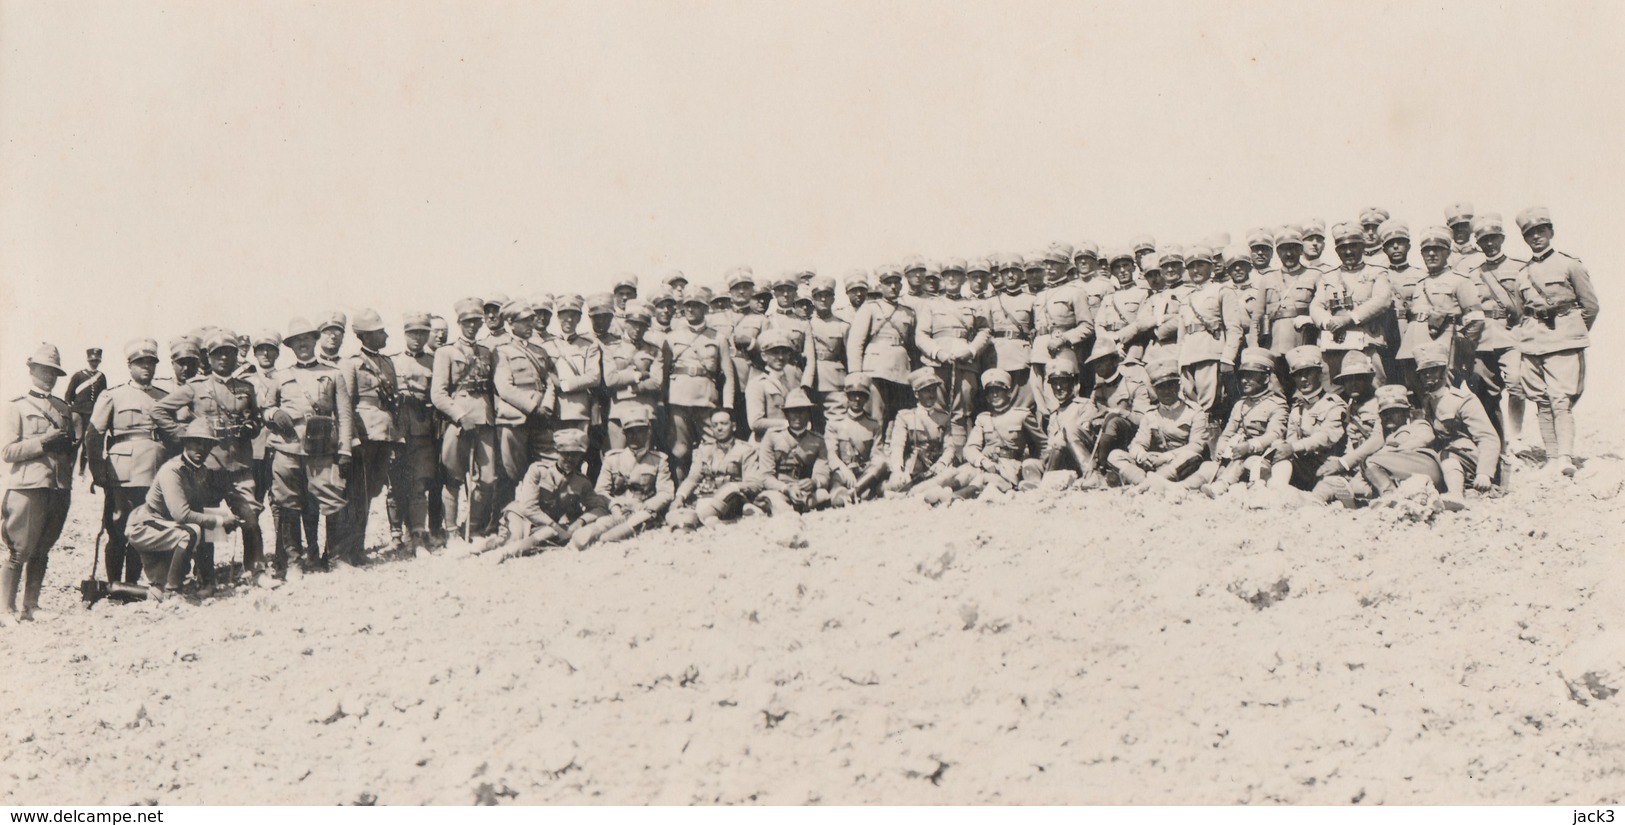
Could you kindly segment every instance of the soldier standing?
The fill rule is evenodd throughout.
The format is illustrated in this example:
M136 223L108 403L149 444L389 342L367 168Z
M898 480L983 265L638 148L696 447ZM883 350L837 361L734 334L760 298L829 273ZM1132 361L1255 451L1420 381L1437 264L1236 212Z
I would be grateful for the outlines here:
M490 323L478 298L466 298L454 304L462 337L440 348L434 355L431 401L449 423L441 444L440 461L446 477L443 509L448 517L456 513L457 490L465 490L467 496L465 520L462 529L467 540L491 530L496 511L491 505L496 479L495 414L492 381L494 357L490 349L476 340L481 325Z
M84 445L88 421L98 398L108 387L108 378L99 368L103 357L102 348L88 348L86 352L87 368L76 372L70 377L63 396L73 414L76 438L80 445ZM78 470L82 476L86 468L88 457L82 450L77 459Z
M589 477L595 476L602 456L594 451L599 446L592 440L594 425L602 421L605 411L599 406L595 391L603 385L602 351L597 340L579 333L578 329L585 301L580 295L566 295L556 301L556 315L559 325L559 334L549 341L546 349L556 374L556 410L554 414L555 433L565 429L580 430L588 439L588 455Z
M59 537L71 502L72 461L77 447L71 410L66 403L51 394L56 382L65 375L57 348L43 343L27 361L33 387L25 394L9 401L0 420L0 459L6 463L0 485L6 489L0 503L0 534L7 555L0 567L0 622L32 620L43 585L50 550ZM16 600L20 581L25 583L21 613L17 612Z
M445 536L429 520L429 506L441 493L433 486L440 473L438 451L441 434L436 423L437 413L431 400L434 358L426 350L432 332L431 319L427 313L409 312L403 318L404 350L393 357L399 400L397 424L402 441L390 469L391 493L396 501L393 511L399 522L392 522L392 530L404 528L413 549L427 548L432 541L444 542Z
M1573 411L1584 390L1585 352L1600 306L1587 268L1576 258L1553 249L1554 228L1549 212L1544 207L1532 207L1518 214L1517 224L1533 256L1519 271L1518 284L1526 310L1520 325L1524 388L1527 398L1535 403L1546 454L1566 477L1574 474L1573 447L1575 429Z
M538 342L533 330L537 317L532 305L524 299L513 299L503 309L503 318L509 333L503 343L493 351L494 366L492 379L496 417L494 433L497 459L497 479L492 505L492 510L500 510L513 500L517 486L534 456L548 451L551 434L547 419L556 403L550 360L543 345Z
M1264 290L1252 277L1252 261L1241 248L1233 248L1224 255L1224 266L1228 288L1234 291L1241 309L1244 330L1242 347L1262 347L1265 334ZM1278 242L1278 250L1282 256L1282 266L1286 265L1286 250L1295 251L1299 248L1285 242Z
M127 527L131 512L145 500L147 491L168 454L164 440L166 436L157 426L153 416L157 402L168 393L152 384L158 362L158 343L151 339L138 339L128 343L125 349L131 381L112 388L100 396L89 418L89 428L105 446L105 472L99 482L106 500L103 516L103 526L106 533L105 556L108 581L135 584L140 580L141 563L139 554L128 548Z
M1178 352L1183 392L1199 409L1213 418L1222 415L1220 407L1235 391L1229 386L1245 330L1241 306L1234 290L1211 280L1214 252L1207 247L1197 246L1190 250L1187 260L1192 290L1179 305ZM1255 264L1260 253L1254 248Z
M340 354L347 327L347 317L344 312L334 311L324 315L318 325L320 341L318 359L336 367L340 359Z
M319 330L304 318L293 318L282 341L295 354L296 364L278 371L273 394L260 401L264 424L273 432L268 446L274 452L272 502L281 509L277 533L290 541L276 550L275 564L277 575L286 575L292 540L306 512L326 517L329 554L335 545L337 518L346 505L344 477L349 464L354 433L353 406L341 371L317 358ZM326 565L312 532L307 531L306 553L299 567L322 567Z
M1470 284L1477 290L1480 308L1485 317L1485 328L1476 345L1477 368L1469 376L1469 384L1485 408L1510 455L1520 450L1524 416L1524 399L1517 331L1524 309L1516 275L1525 262L1507 257L1503 251L1505 233L1501 215L1487 213L1475 219L1474 230L1482 259L1467 275ZM1507 419L1504 425L1500 412L1503 393L1506 398Z
M870 274L867 269L856 268L846 273L844 281L844 290L848 304L845 308L834 311L835 315L850 325L855 319L858 312L867 299L870 285Z
M1361 211L1359 220L1364 248L1363 253L1369 262L1382 266L1385 253L1392 259L1392 254L1387 249L1387 242L1381 229L1382 225L1390 220L1390 212L1379 207L1369 207Z
M1337 251L1343 265L1326 271L1319 277L1309 314L1321 332L1317 335L1330 377L1335 381L1340 374L1346 352L1363 352L1377 368L1377 382L1385 381L1386 373L1382 370L1383 318L1393 310L1393 292L1385 270L1368 263L1356 244L1351 241L1339 243ZM1352 238L1353 226L1338 226L1333 231L1343 237Z
M1282 267L1271 273L1258 275L1257 279L1264 294L1263 341L1276 356L1278 365L1285 353L1293 348L1315 340L1317 332L1312 316L1312 306L1321 272L1304 266L1301 260L1293 261L1290 251L1282 256ZM1345 247L1354 251L1349 254L1364 255L1361 232L1351 224L1340 224L1333 227L1333 237L1341 256Z
M490 292L480 303L480 309L484 320L485 334L478 342L492 350L506 341L508 334L502 314L502 308L508 304L510 300L506 294L498 292Z
M948 396L947 403L951 418L950 438L958 445L964 444L977 400L979 360L992 338L987 324L972 305L943 296L922 298L916 305L915 345L923 366L933 368L942 379ZM921 279L928 295L938 275L928 267Z
M173 380L177 386L188 382L201 371L202 357L201 344L184 337L170 341L169 350Z
M1322 260L1322 256L1326 245L1326 225L1322 219L1314 218L1304 222L1300 232L1303 241L1301 262L1308 268L1323 271L1338 265L1337 261Z
M1410 289L1408 321L1403 338L1411 343L1413 359L1416 350L1425 346L1435 346L1446 352L1451 367L1450 384L1459 385L1471 369L1478 339L1483 335L1484 319L1477 291L1467 277L1449 267L1451 241L1450 232L1442 227L1431 227L1422 234L1420 246L1427 273Z
M809 322L811 345L811 367L807 376L811 394L823 407L823 415L826 422L840 413L840 404L831 397L840 394L845 386L847 373L846 342L850 332L850 323L834 314L836 282L831 276L816 276L810 283L814 314Z
M389 337L379 313L365 308L358 313L352 326L362 350L343 359L340 368L351 401L354 405L355 439L347 481L347 507L344 515L343 543L336 553L351 564L360 564L365 559L365 541L372 503L387 487L395 455L403 440L397 418L400 406L400 384L393 359L381 352ZM398 547L402 540L398 513L390 521L392 547ZM386 510L394 507L394 496L386 498Z
M612 397L615 410L635 407L644 411L652 426L660 416L666 382L665 364L662 347L648 341L646 337L652 323L652 316L646 305L634 301L627 305L622 320L624 336L620 342L604 351L605 384ZM622 450L627 444L620 422L612 418L609 424L609 447ZM666 434L661 430L659 439L664 440Z
M1034 297L1023 292L1020 266L1001 259L998 265L999 273L993 284L993 293L983 300L981 314L986 318L992 347L991 365L1011 375L1019 403L1033 404L1032 389L1028 386L1034 329Z
M206 344L211 373L197 376L176 388L156 404L151 417L158 428L167 434L170 443L178 443L187 420L207 420L219 442L208 455L208 468L217 474L219 482L232 488L235 493L229 500L238 509L233 513L243 524L242 542L245 579L250 579L264 567L263 537L258 524L258 508L253 505L253 440L262 427L261 406L253 383L234 377L238 359L237 336L225 330L216 330ZM205 542L195 557L205 596L212 592L215 580L213 545ZM191 413L186 419L176 415L183 408Z
M1486 258L1475 242L1473 205L1466 202L1458 202L1445 209L1445 223L1451 236L1451 252L1452 268L1464 275L1471 274Z
M916 319L914 311L899 303L903 280L902 274L894 267L887 266L876 271L882 294L878 299L867 301L859 311L852 325L846 345L850 370L868 373L881 400L882 422L889 426L898 413L913 402L909 376L914 358Z
M695 446L700 440L714 411L722 409L730 412L736 396L735 360L728 337L710 326L707 319L709 307L703 290L686 296L683 302L685 317L664 343L662 359L670 379L666 399L670 421L673 465L678 478L686 479Z

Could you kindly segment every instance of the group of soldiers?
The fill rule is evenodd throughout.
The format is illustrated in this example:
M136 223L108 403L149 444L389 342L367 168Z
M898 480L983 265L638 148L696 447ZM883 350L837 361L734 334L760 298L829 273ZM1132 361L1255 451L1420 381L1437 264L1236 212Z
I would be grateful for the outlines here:
M57 349L45 344L27 361L35 388L7 405L4 416L4 615L30 617L67 509L75 458L102 492L107 578L135 585L144 569L153 596L180 589L192 572L203 596L216 588L214 544L240 529L245 579L364 561L370 510L384 495L392 547L434 549L455 535L508 558L562 545L583 548L660 526L684 531L740 518L845 506L881 496L918 495L935 504L1029 489L1180 486L1218 496L1239 485L1260 485L1353 508L1421 475L1454 507L1498 484L1505 456L1525 455L1573 475L1574 406L1583 392L1584 354L1599 303L1584 265L1552 247L1553 224L1546 208L1528 208L1515 217L1530 258L1508 258L1504 220L1460 203L1420 234L1378 207L1329 228L1317 220L1179 247L1142 237L1119 249L1057 243L1026 255L933 261L918 257L836 279L804 270L764 279L739 266L714 290L673 271L647 291L629 274L598 295L464 298L447 320L422 311L404 315L401 350L387 355L391 331L376 311L294 318L283 330L244 335L210 326L168 342L173 386L153 381L162 352L153 338L126 344L129 381L108 388L96 349L62 400L51 394L63 371ZM1521 442L1526 403L1534 403L1542 451ZM270 509L272 553L261 528Z

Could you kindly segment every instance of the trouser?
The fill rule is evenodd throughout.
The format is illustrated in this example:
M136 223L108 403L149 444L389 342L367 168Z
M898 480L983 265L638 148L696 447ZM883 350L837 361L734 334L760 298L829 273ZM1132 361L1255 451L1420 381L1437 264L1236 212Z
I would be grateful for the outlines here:
M1277 489L1292 487L1308 491L1313 489L1317 480L1317 471L1330 457L1327 451L1322 450L1314 452L1295 454L1288 458L1276 461L1271 470L1270 487Z
M694 447L701 443L706 422L716 408L707 406L672 405L665 408L669 411L671 454L675 479L680 482L688 473Z
M487 425L464 430L455 426L448 427L440 452L440 461L446 476L444 507L448 516L457 513L457 494L465 487L469 488L463 529L470 535L484 535L494 528L498 511L490 506L496 481L495 428Z
M1256 483L1262 481L1269 476L1271 465L1269 461L1261 456L1249 456L1243 459L1234 459L1222 462L1210 461L1203 462L1199 467L1186 481L1192 489L1211 484L1215 493L1221 493L1231 486L1246 480Z
M1575 430L1573 408L1583 395L1585 379L1585 349L1574 349L1547 354L1523 354L1522 376L1525 395L1536 407L1542 437L1548 456L1572 456Z
M103 526L106 534L104 553L107 580L111 582L138 583L143 569L141 555L130 548L127 536L127 526L132 511L144 501L148 492L148 487L114 487L104 490Z
M1365 479L1379 496L1392 491L1400 482L1412 476L1419 475L1427 477L1437 490L1444 490L1444 478L1439 460L1431 453L1420 451L1403 451L1384 448L1366 459L1364 466Z
M325 515L327 530L327 557L334 553L335 531L343 531L337 517L346 507L346 482L337 465L335 455L304 455L276 452L273 458L273 485L271 497L274 506L282 509L288 522L282 531L291 546L295 543L293 537L302 525L305 533L307 558L318 561L324 558L317 537L317 526ZM278 569L285 569L287 548L277 548Z
M1520 380L1511 370L1513 363L1507 354L1516 352L1510 349L1491 351L1477 351L1474 367L1467 375L1467 386L1479 399L1503 444L1509 440L1501 413L1501 400L1508 387L1509 380Z
M49 552L60 536L71 501L71 491L42 488L7 490L0 502L0 539L5 543L6 557L0 565L0 592L1 607L7 613L14 612L19 582L25 580L23 609L30 612L37 607L47 565Z
M914 394L910 385L876 377L872 382L874 389L872 397L879 399L883 431L888 429L899 411L915 405Z
M1126 450L1113 450L1107 457L1108 463L1115 469L1122 481L1128 484L1141 484L1153 475L1168 481L1181 481L1199 468L1201 461L1200 454L1189 454L1147 470L1133 461Z
M260 508L253 502L255 480L252 466L235 470L221 471L217 476L221 482L233 488L237 495L227 499L230 504L231 512L242 522L239 528L242 543L244 570L257 570L263 565L264 555L263 533L259 523ZM212 556L207 574L211 584L213 579ZM208 549L212 553L212 544Z
M409 436L395 453L390 467L391 493L394 502L392 528L403 528L411 535L421 539L431 528L429 509L430 503L437 503L439 491L431 488L439 469L434 444L427 436L414 437Z
M1083 473L1113 469L1107 459L1113 452L1126 451L1137 430L1137 426L1130 418L1120 413L1109 413L1092 428L1094 441L1091 446L1093 466L1087 470L1079 470Z
M131 549L141 555L144 570L151 585L161 589L174 590L180 589L194 560L204 554L203 529L196 525L183 524L151 517L150 513L142 507L130 526ZM212 561L208 566L212 569L213 548L209 546L207 554Z
M935 366L935 371L943 383L946 405L950 418L949 440L955 445L955 449L961 449L967 439L969 427L979 400L979 377L973 367L956 363Z
M372 503L383 491L389 479L390 468L396 446L393 442L373 441L361 441L352 448L351 464L346 479L346 502L339 519L342 528L338 537L335 552L341 557L357 560L365 555L365 541Z
M1182 366L1180 370L1182 392L1195 408L1211 415L1219 405L1221 397L1220 362L1215 359Z

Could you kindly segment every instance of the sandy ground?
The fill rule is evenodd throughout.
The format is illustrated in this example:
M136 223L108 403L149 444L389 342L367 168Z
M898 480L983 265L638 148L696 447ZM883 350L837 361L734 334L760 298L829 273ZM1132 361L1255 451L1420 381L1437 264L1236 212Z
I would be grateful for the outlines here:
M327 574L198 603L80 606L76 586L87 571L98 501L82 493L53 563L40 622L0 632L6 672L0 691L0 802L9 803L1041 803L1621 803L1625 794L1625 644L1625 438L1600 434L1595 407L1581 425L1590 459L1573 482L1522 471L1506 497L1454 515L1411 509L1274 509L1245 496L1217 502L1109 493L1028 496L937 511L903 501L680 537L661 533L588 553L558 552L501 565L452 553Z

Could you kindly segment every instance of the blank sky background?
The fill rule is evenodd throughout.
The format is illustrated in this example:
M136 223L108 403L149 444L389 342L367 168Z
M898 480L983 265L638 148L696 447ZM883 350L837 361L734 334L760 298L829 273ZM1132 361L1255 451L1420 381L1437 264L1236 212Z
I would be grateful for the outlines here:
M832 275L916 253L971 256L1089 238L1110 246L1145 231L1172 243L1315 216L1344 220L1366 205L1384 205L1420 229L1461 198L1506 216L1537 202L1554 210L1560 247L1586 259L1603 293L1601 358L1619 352L1621 202L1625 3L1085 3L817 2L552 3L0 2L0 381L16 391L25 355L41 339L60 344L72 369L90 343L107 348L112 379L123 380L121 345L136 334L167 338L210 321L243 330L285 326L291 314L374 306L395 326L403 309L447 311L455 298L494 289L513 294L594 290L619 270L650 277L675 266L705 284L742 262L762 273L809 265ZM1617 387L1609 370L1594 366L1594 381Z

